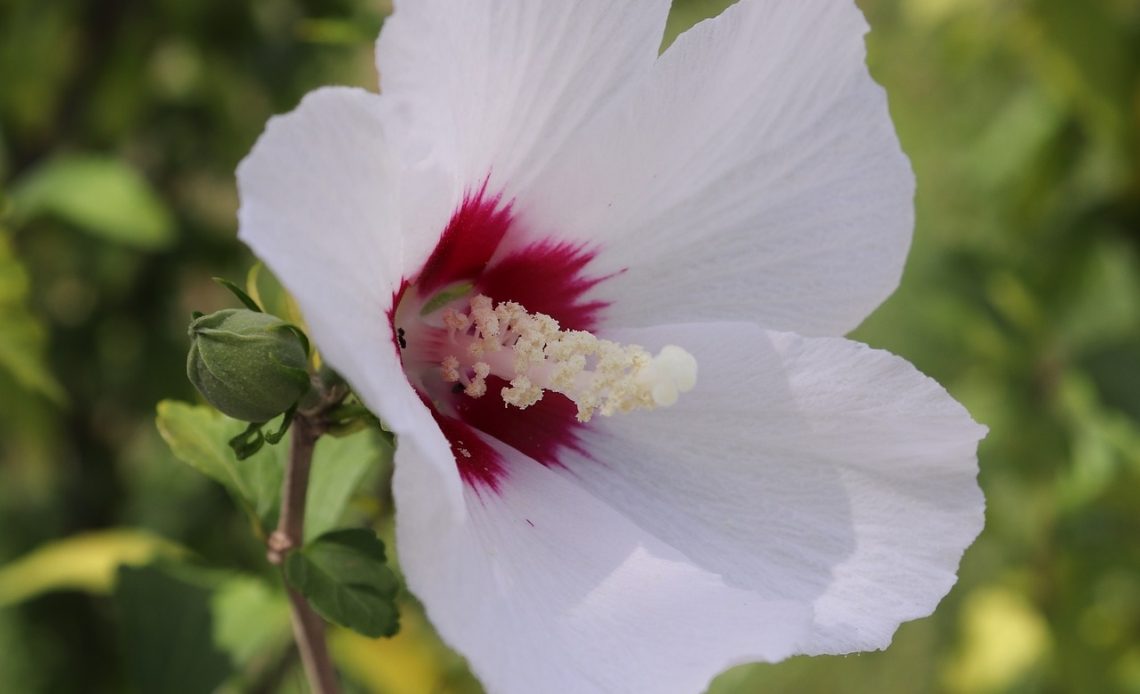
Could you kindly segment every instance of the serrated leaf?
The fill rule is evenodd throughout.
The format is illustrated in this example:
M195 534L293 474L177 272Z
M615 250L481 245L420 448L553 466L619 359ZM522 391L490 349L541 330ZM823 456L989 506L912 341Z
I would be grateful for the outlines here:
M305 524L305 540L310 541L334 528L344 515L345 510L354 493L368 472L390 451L371 432L365 431L343 438L324 436L318 440L314 454L306 505Z
M398 630L398 615L395 600L398 590L398 579L385 562L384 545L371 529L345 529L327 533L288 556L285 565L285 575L288 582L306 597L313 608L327 620L371 637L391 636Z
M29 311L26 304L29 291L28 273L14 256L7 236L0 229L0 369L10 372L21 387L46 396L58 404L62 404L66 399L63 389L52 375L45 358L46 331L42 325Z
M211 606L212 586L153 566L121 568L114 598L119 611L124 654L127 660L127 671L136 691L169 694L212 692L227 679L233 670L230 659L214 642L214 616Z
M45 214L60 218L85 231L107 240L144 249L158 249L168 246L174 239L174 223L170 212L146 180L132 167L120 160L103 156L74 154L56 157L39 166L17 182L10 192L15 219L22 220Z
M264 536L276 522L283 471L280 453L268 447L239 462L227 442L245 428L246 424L226 417L212 408L171 401L159 402L156 424L160 433L176 457L228 488Z

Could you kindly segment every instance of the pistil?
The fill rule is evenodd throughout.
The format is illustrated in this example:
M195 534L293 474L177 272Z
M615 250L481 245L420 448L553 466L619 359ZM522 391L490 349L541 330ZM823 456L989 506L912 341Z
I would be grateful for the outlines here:
M589 332L562 330L556 320L545 314L527 312L522 305L512 302L495 303L481 294L470 299L467 311L445 308L441 317L447 332L447 353L438 366L444 382L461 384L463 394L476 399L486 395L488 376L494 375L509 383L499 393L505 404L522 410L540 401L546 391L560 393L576 404L578 421L588 422L596 413L605 416L642 409L649 410L674 404L680 395L696 385L697 363L694 357L679 346L667 345L655 357L639 345L624 345L597 337Z

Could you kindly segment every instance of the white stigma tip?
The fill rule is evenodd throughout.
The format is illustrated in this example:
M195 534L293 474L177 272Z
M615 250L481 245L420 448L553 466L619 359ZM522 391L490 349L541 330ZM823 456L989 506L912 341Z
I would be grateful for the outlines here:
M506 405L524 409L540 401L546 389L564 395L578 406L578 420L588 422L596 412L606 416L621 412L669 406L696 386L697 360L680 346L667 345L655 357L638 345L623 345L599 338L587 332L561 330L557 321L542 313L529 314L520 304L504 301L495 306L487 296L472 297L468 314L448 309L442 318L459 356L450 354L441 363L444 381L463 383L466 395L478 398L486 393L486 378L492 374L510 383L499 392Z
M679 392L675 385L669 382L663 381L657 383L652 386L651 394L655 404L662 407L667 407L676 403L679 398Z
M662 372L669 377L680 393L690 392L696 386L698 365L694 356L682 348L675 345L667 345L660 351L655 359L655 363Z

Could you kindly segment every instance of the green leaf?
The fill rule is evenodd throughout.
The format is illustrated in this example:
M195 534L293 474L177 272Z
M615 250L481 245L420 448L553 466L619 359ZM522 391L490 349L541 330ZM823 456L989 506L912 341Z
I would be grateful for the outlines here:
M115 599L119 612L124 654L127 660L127 671L136 691L169 694L212 692L227 679L233 670L230 659L214 642L215 625L211 604L212 592L209 586L153 566L120 568Z
M343 529L324 534L301 549L290 554L285 562L285 575L288 582L305 596L316 611L330 621L370 637L391 636L398 630L398 614L395 601L398 590L398 579L385 562L384 545L370 529Z
M11 191L15 219L23 220L42 215L55 216L103 239L143 249L159 249L169 246L174 239L174 223L170 212L145 179L134 169L120 160L103 156L74 154L56 157L39 166L17 182Z
M246 428L246 424L226 417L211 408L172 401L159 402L156 424L160 433L176 457L211 478L227 487L263 535L275 525L279 504L279 497L283 474L282 460L272 448L264 448L248 458L238 462L227 442Z
M129 673L138 692L178 692L216 691L220 680L228 680L220 691L251 691L279 661L291 642L289 603L281 587L249 575L168 562L161 562L119 573L115 599L118 608Z
M348 503L364 478L386 455L390 455L391 449L378 440L371 432L365 431L343 438L324 436L319 439L315 449L306 504L305 525L305 540L310 541L335 527L341 521Z
M288 602L282 590L271 586L264 581L250 576L236 576L223 582L212 595L211 604L214 620L213 641L228 653L237 665L246 665L263 653L281 648L288 643L290 624L290 611Z
M14 256L7 236L0 229L0 368L11 373L21 388L44 395L59 405L66 401L65 393L50 371L45 358L46 331L42 325L29 311L26 304L29 291L28 273Z
M972 165L971 178L986 187L996 188L1024 180L1024 173L1064 126L1066 114L1054 104L1049 95L1039 88L1026 87L1011 96L978 137L971 151Z
M70 536L41 546L23 556L0 567L0 607L16 604L47 592L62 590L80 590L95 593L109 593L112 589L117 569L123 565L135 565L152 562L156 557L177 557L186 551L162 538L142 530L132 529L110 529Z
M229 418L206 406L195 406L174 401L164 401L158 404L157 428L178 459L227 487L264 535L274 526L279 506L280 489L289 448L286 444L263 448L248 458L238 461L227 442L244 429L245 424ZM306 541L335 527L343 517L348 503L368 472L390 453L390 448L368 431L344 438L320 437L315 450L306 505Z
M298 20L296 27L296 33L301 40L309 43L339 46L352 46L368 42L378 29L379 23L371 17L364 19L357 17L350 18L310 18Z

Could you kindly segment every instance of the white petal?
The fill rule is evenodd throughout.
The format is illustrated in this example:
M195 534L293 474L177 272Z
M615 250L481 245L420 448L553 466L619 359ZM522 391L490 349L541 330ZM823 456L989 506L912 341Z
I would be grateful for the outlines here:
M671 408L593 420L582 443L589 456L561 458L584 487L724 581L768 599L800 600L815 610L813 632L797 648L810 655L885 648L899 623L929 614L954 583L960 557L982 528L984 502L976 482L976 444L985 431L938 385L898 357L840 338L805 338L745 324L708 324L619 331L610 337L655 349L666 344L681 344L699 360L698 386Z
M509 470L497 491L467 489L468 521L456 524L433 510L433 466L423 464L419 440L406 439L397 450L395 481L399 557L411 590L424 602L430 618L446 641L463 653L491 693L508 694L603 692L693 693L703 690L718 671L747 660L781 660L804 635L810 615L804 605L762 598L745 590L728 586L716 575L693 566L691 562L579 488L569 475L510 453Z
M341 373L367 405L398 435L439 431L402 371L387 314L404 272L402 231L425 222L424 215L414 213L418 198L400 199L411 173L399 170L385 143L384 105L378 96L359 90L331 88L311 92L293 113L273 118L258 142L238 168L240 237L268 265L300 304L310 334L325 360ZM453 458L438 458L439 497L459 510L460 483Z
M536 174L601 103L633 77L648 71L657 55L669 6L669 0L582 0L574 2L559 0L397 0L395 13L385 22L378 44L377 58L383 93L406 107L409 121L442 149L434 154L452 162L464 186L477 189L490 176L490 190L496 193L517 187Z
M615 299L608 317L616 324L632 326L715 320L745 320L810 335L839 335L853 328L897 286L913 227L913 174L895 136L883 90L871 80L864 63L864 18L850 0L743 0L719 16L688 31L661 57L650 75L587 127L550 170L523 195L520 204L534 226L600 245L596 274L621 273L604 283L605 297Z

